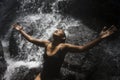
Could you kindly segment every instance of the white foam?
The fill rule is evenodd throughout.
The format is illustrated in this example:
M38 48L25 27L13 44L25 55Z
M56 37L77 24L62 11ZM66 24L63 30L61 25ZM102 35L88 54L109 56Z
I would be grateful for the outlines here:
M37 33L36 33L31 36L36 37L38 37L43 40L49 39L54 31L55 31L58 26L63 26L65 30L65 33L68 34L67 28L68 29L69 27L78 26L79 26L79 21L75 20L72 18L63 17L63 16L54 12L52 13L42 13L42 11L39 12L41 13L35 14L29 15L29 14L26 16L21 16L14 21L16 22L20 22L22 25L22 23L28 26L24 26L24 27L26 30L32 27L34 30L35 28ZM44 49L42 49L39 47L37 47L32 44L28 42L26 42L26 40L22 38L24 36L18 35L19 37L17 41L16 41L18 44L18 48L20 49L19 54L19 56L24 56L20 53L23 51L25 52L23 53L27 53L27 58L25 60L15 61L15 60L10 58L10 56L6 56L6 58L5 58L8 64L8 66L6 72L4 76L5 79L6 77L6 80L10 80L12 75L12 73L16 72L15 71L16 66L17 67L24 66L28 67L30 70L30 68L34 68L42 65L43 61L43 60L42 56L43 52ZM9 47L9 41L4 41L6 42L3 42L4 47L10 48ZM24 10L24 5L28 4L29 2L29 0L26 1L24 0L26 2L23 2L23 8ZM52 4L57 5L58 2L59 1L62 1L60 0L56 0L57 2L56 2ZM4 50L5 54L10 54L9 52L5 52L9 50ZM43 31L45 32L41 33L43 35L41 36L40 37L40 33L37 32L40 32ZM52 7L53 11L56 10L55 7ZM44 8L42 7L38 10L42 10L41 8ZM7 36L9 35L11 34L7 34ZM44 4L42 5L44 6ZM31 25L33 26L30 26ZM33 60L35 61L32 61Z

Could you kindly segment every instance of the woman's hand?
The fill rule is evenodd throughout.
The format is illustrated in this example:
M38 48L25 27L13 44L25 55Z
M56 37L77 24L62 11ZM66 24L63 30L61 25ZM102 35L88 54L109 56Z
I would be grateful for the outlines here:
M113 25L109 28L106 27L106 25L100 33L100 37L103 39L111 35L116 31L117 31L117 30L116 26Z
M15 24L13 24L12 27L18 31L22 30L24 28L22 26L17 23Z

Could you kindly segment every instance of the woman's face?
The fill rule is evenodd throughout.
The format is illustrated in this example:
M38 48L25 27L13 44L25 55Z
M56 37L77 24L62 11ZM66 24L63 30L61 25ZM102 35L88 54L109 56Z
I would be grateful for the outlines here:
M61 38L65 37L65 35L64 30L60 29L56 29L58 30L55 30L53 34L53 38Z

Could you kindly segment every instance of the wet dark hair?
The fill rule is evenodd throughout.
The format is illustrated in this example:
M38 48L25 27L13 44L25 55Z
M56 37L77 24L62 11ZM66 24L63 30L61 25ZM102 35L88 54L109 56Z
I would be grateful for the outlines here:
M62 37L62 43L65 43L66 39L66 35L64 29L61 28L57 28L63 30L63 36L62 34L63 39Z

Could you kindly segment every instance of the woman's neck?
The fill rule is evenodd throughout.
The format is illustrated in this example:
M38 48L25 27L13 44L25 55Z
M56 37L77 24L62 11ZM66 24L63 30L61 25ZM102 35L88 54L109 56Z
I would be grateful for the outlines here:
M62 42L59 40L53 40L52 45L56 46L60 44Z

